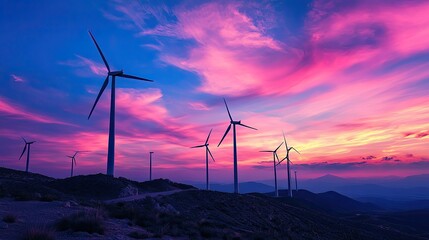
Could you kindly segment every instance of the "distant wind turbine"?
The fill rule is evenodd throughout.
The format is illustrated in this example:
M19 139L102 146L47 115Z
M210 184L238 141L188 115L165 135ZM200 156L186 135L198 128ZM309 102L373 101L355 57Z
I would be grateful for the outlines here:
M214 162L215 160L208 146L209 146L209 143L208 143L212 130L213 129L211 129L207 138L205 142L205 144L192 147L190 148L198 148L205 147L206 151L206 190L209 190L209 179L208 160L208 156L209 154Z
M24 139L25 145L21 155L19 159L20 160L24 154L26 150L27 150L27 154L26 168L26 172L28 172L29 167L30 151L31 144L35 143L36 141L27 142L22 136L23 141ZM28 151L27 149L27 145L28 147Z
M286 157L281 160L278 164L279 164L285 160L287 160L287 165L288 183L288 193L289 197L292 197L291 181L290 176L290 163L292 163L292 162L289 158L289 154L291 150L293 150L300 154L294 147L288 147L287 142L285 136L283 131L283 134L286 151Z
M236 125L239 125L248 128L256 130L258 129L243 124L242 125L241 120L237 121L234 121L231 115L225 99L224 98L224 102L230 119L230 123L227 129L218 145L218 147L220 146L225 137L231 129L231 124L233 127L233 143L234 163L234 193L239 193L238 184L238 166L237 151L236 132Z
M71 158L71 172L70 177L73 177L74 165L76 165L76 160L75 158L78 153L85 152L89 152L87 151L75 151L75 154L72 156L67 155L68 158Z
M277 168L276 157L279 162L278 154L277 156L277 150L284 144L282 143L273 151L266 150L264 151L259 151L262 152L269 152L273 154L273 165L274 171L275 187L275 196L277 197L279 196L278 191L277 179L277 175L276 166Z
M110 114L109 135L108 146L107 167L107 175L114 176L114 156L115 134L115 83L116 77L121 77L126 78L147 81L152 82L154 81L149 79L128 75L123 73L123 70L117 71L111 71L107 61L94 37L89 30L89 33L105 65L108 72L104 82L97 97L88 117L88 119L91 117L92 113L98 102L102 94L107 86L109 82L109 76L112 80L111 89L111 99Z
M150 152L150 182L152 179L152 154L155 152Z

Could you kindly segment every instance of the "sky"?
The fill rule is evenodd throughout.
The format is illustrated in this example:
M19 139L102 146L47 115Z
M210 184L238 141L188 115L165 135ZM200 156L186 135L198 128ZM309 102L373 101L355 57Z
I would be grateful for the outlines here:
M18 160L24 146L22 137L35 142L31 148L30 171L60 178L69 176L71 161L65 155L72 155L76 150L89 152L77 154L75 174L106 173L106 167L110 98L110 86L106 89L90 119L88 115L106 76L106 70L88 31L93 33L113 70L123 69L125 73L152 79L154 83L118 78L116 82L116 136L115 175L142 181L149 178L149 152L154 150L153 177L188 182L205 182L205 153L203 148L191 149L194 145L203 144L212 128L209 144L216 161L209 163L211 182L233 183L232 134L227 136L221 146L217 146L230 122L222 98L227 100L233 118L257 129L237 127L239 181L252 181L273 179L273 155L259 151L274 150L283 140L283 130L290 146L294 146L301 154L291 153L292 167L304 179L330 174L345 177L373 177L404 176L429 173L429 15L429 2L424 0L355 0L221 1L51 1L47 0L35 1L5 0L0 2L0 82L0 166L25 170L25 159ZM282 164L278 170L280 179L286 178L286 167ZM280 159L286 155L283 145L278 152Z

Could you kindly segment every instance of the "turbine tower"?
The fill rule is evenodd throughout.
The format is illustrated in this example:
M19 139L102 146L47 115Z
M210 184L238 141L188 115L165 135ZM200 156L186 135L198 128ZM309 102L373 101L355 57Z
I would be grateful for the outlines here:
M31 144L35 143L37 141L28 142L22 137L23 141L24 139L25 144L24 148L20 157L19 160L21 159L25 152L27 150L27 155L26 166L26 172L28 172L29 167L30 151ZM27 145L28 147L28 151L27 149Z
M205 147L206 149L206 190L209 190L209 178L208 159L208 155L210 155L214 163L215 161L215 160L208 146L209 146L209 143L208 143L212 130L213 129L211 129L207 138L205 142L205 144L192 147L190 148L198 148Z
M152 154L155 152L150 152L150 182L152 179Z
M123 70L117 71L111 71L107 61L102 52L99 46L91 32L89 30L89 33L105 65L108 72L103 84L93 106L88 117L88 119L91 117L92 113L109 82L109 77L111 77L111 99L110 112L109 135L108 145L107 168L107 175L114 176L114 156L115 134L115 85L116 77L120 77L138 80L153 82L153 81L148 79L129 75L123 73Z
M277 179L277 175L276 166L277 166L276 159L276 157L279 162L278 154L277 156L277 150L281 147L283 143L282 143L273 151L266 150L264 151L259 151L262 152L269 152L273 154L273 165L274 171L275 187L275 197L277 197L279 196L278 191Z
M220 146L226 135L227 135L231 128L232 125L233 127L233 144L234 164L234 193L239 193L238 184L238 166L237 151L236 132L236 125L239 125L248 128L256 130L258 129L243 124L242 125L241 120L237 121L234 121L231 115L225 99L224 100L224 101L228 114L230 121L230 123L227 129L218 145L218 147Z
M289 158L289 154L291 150L293 150L300 154L294 147L288 147L287 142L285 136L283 131L283 133L284 141L286 150L286 154L285 158L282 159L279 163L279 164L285 160L287 160L287 165L288 183L288 196L291 197L292 197L291 183L290 174L290 163L292 163L292 162Z

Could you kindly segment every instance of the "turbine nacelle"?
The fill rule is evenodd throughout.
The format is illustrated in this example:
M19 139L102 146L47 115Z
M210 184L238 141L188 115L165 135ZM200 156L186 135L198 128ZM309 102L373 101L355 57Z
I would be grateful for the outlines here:
M236 124L241 125L241 120L239 121L235 121L231 120L230 123L232 124Z
M113 76L119 76L123 75L123 70L119 70L121 71L110 71L109 70L108 75Z

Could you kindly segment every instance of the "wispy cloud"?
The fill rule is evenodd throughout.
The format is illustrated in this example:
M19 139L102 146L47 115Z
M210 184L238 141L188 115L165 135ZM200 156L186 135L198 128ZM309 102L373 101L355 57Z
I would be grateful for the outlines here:
M25 80L22 76L14 75L16 74L12 74L10 75L15 82L25 82Z
M33 121L43 123L56 124L67 125L71 125L68 123L64 122L60 120L55 119L51 117L42 115L43 114L38 114L15 103L11 102L4 98L0 97L0 115L2 115L6 117L28 121Z
M60 62L60 64L71 67L76 68L76 74L86 76L90 74L94 74L100 76L106 76L107 74L107 70L103 63L96 62L88 58L79 55L75 55L77 59L65 61Z

